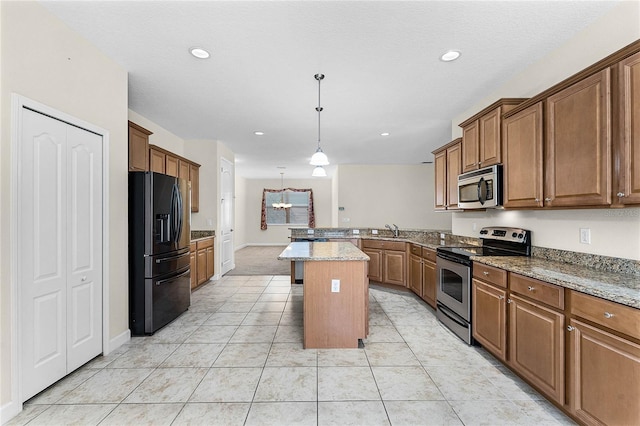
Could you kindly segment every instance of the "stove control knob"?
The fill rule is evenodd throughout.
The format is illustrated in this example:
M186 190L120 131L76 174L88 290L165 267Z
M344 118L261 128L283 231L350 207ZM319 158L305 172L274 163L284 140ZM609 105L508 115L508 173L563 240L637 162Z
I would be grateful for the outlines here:
M519 235L515 232L512 233L512 238L517 238L517 235Z
M519 239L523 239L524 237L524 233L520 233L518 236Z

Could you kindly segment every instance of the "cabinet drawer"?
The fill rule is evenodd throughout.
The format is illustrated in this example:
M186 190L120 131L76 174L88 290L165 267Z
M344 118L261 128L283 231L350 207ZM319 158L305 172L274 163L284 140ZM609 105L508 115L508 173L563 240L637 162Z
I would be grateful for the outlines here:
M363 248L373 248L389 250L395 250L404 251L406 242L396 241L374 240L368 240L364 239L363 242Z
M410 244L410 250L411 254L419 256L423 255L422 254L422 247L414 244Z
M197 241L196 243L195 241L190 243L190 252L194 252L197 251Z
M640 339L640 310L629 307L574 291L571 291L571 314L594 322L603 326L620 332L628 335L636 339Z
M473 277L496 285L503 288L507 288L507 271L501 269L479 263L475 262L473 264Z
M200 250L204 248L213 247L214 243L214 238L204 238L206 239L198 240L197 243L197 250Z
M558 309L564 309L564 289L558 286L516 274L510 273L510 290L514 292L529 298L543 303Z
M422 257L432 262L436 262L436 251L423 247L422 250Z

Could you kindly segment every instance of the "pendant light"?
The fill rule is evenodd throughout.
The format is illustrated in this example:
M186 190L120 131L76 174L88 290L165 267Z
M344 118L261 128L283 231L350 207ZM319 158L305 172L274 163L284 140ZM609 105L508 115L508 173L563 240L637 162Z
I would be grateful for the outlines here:
M313 171L312 173L312 177L325 177L327 176L326 171L323 166L316 166Z
M278 210L281 209L287 209L292 207L292 203L284 203L284 183L283 178L284 172L281 172L281 199L279 203L273 203L272 206L273 208Z
M315 108L318 113L318 144L316 152L313 155L309 163L314 166L324 166L329 164L328 158L322 150L320 146L320 114L323 109L320 103L320 90L321 80L325 78L323 74L317 74L313 77L318 81L318 107ZM322 169L322 172L324 172L324 176L326 176L326 172ZM316 172L314 169L314 177Z

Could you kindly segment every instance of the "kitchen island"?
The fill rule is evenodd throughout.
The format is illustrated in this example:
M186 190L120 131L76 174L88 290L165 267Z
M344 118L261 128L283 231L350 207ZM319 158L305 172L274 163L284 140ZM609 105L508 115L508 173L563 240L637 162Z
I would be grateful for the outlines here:
M358 348L358 339L364 339L368 334L368 265L369 257L349 242L291 242L277 259L304 262L303 317L304 339L304 348Z

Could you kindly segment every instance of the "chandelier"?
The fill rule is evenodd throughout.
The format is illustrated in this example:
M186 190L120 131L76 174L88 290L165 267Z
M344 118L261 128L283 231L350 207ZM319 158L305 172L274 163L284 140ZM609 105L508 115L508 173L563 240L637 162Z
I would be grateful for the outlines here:
M292 207L292 203L285 203L284 200L284 183L283 178L284 172L281 172L281 198L279 203L274 203L273 202L272 207L277 210L282 209L287 209Z
M320 144L321 140L321 134L320 117L322 109L320 101L320 94L321 80L325 78L323 74L317 74L313 77L318 81L318 106L315 108L318 113L318 139L317 150L313 155L310 161L310 165L316 166L311 176L317 177L321 177L326 176L326 172L323 167L324 166L329 164L328 158L326 154L322 151Z

